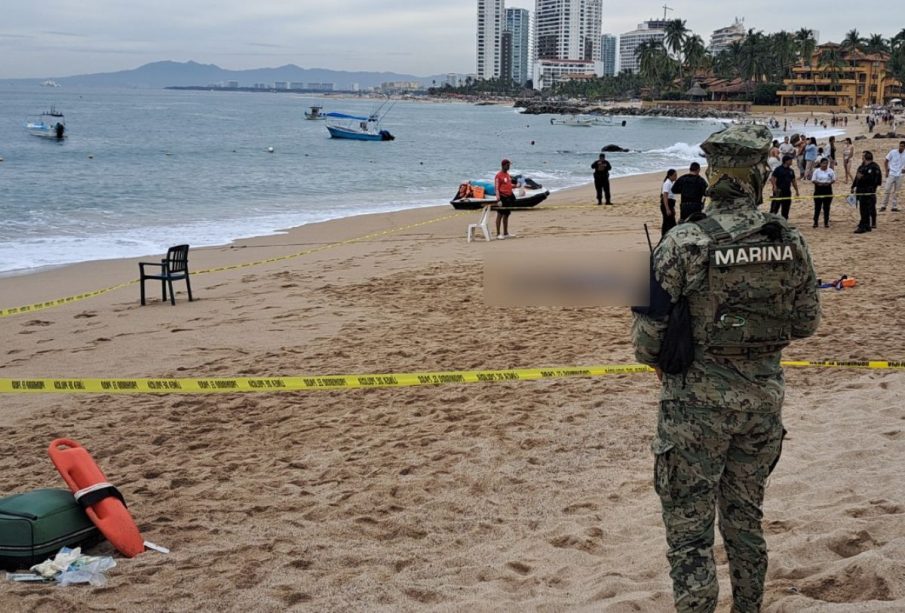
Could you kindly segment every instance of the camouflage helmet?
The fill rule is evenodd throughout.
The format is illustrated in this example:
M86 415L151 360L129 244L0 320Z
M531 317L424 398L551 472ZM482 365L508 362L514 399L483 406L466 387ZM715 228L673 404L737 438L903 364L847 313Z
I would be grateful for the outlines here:
M701 145L711 165L725 168L742 166L747 167L765 161L768 156L773 137L771 133L765 126L755 125L733 125L723 130L711 134Z
M712 197L722 190L713 190L723 180L731 182L733 187L755 198L755 203L760 204L762 197L762 191L767 179L769 171L766 161L772 142L773 136L765 126L755 125L732 125L724 130L714 133L701 144L701 148L706 154L708 161L708 174L711 184Z

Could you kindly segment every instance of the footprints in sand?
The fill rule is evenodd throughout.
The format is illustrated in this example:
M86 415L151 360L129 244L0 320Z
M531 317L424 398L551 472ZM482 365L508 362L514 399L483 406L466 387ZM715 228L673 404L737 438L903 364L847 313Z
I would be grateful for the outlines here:
M23 324L24 327L44 327L53 325L53 322L49 321L36 319L37 320L31 320Z
M884 499L870 500L868 506L853 507L845 511L845 514L854 518L861 518L876 517L882 515L900 514L905 513L905 507L899 504Z
M843 558L850 558L881 544L875 541L868 532L863 529L854 533L835 534L830 536L826 544L827 548Z

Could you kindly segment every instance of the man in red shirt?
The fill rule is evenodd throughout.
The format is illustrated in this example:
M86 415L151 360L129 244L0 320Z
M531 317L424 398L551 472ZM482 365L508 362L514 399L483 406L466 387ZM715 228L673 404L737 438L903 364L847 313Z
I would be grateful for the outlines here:
M513 190L512 180L508 172L510 167L510 161L504 158L501 163L501 171L496 174L494 183L495 185L497 213L496 222L496 227L497 239L501 239L515 237L508 232L508 221L511 211L501 208L515 206L516 200ZM502 234L501 231L501 222L502 224Z

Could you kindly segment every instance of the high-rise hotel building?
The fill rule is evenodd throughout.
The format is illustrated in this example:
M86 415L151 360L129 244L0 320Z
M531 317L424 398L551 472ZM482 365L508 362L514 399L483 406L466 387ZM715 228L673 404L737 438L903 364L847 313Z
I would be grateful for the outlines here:
M638 25L637 30L620 34L619 59L620 72L627 71L634 73L639 72L640 63L636 51L641 44L650 41L661 43L665 40L665 30L667 22L663 20L648 20Z
M505 30L511 34L511 72L509 76L518 84L523 85L531 78L529 49L530 41L530 15L528 9L508 8L505 11Z
M615 76L616 72L616 61L617 37L612 34L603 34L601 37L601 58L603 66L602 76Z
M477 33L477 78L482 79L492 79L501 77L502 61L502 42L505 25L505 13L504 0L478 0Z
M536 89L544 89L573 75L602 74L601 51L602 0L536 0L535 21L535 48L534 85Z

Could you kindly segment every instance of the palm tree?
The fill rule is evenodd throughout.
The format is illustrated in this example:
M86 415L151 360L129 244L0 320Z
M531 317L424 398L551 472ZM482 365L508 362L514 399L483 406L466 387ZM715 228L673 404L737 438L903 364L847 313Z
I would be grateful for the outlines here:
M770 36L768 44L773 51L774 64L776 69L770 80L777 83L783 79L791 76L791 67L795 63L796 55L796 46L794 36L788 32L783 30Z
M795 33L795 40L798 48L799 56L802 66L811 64L810 63L817 45L812 29L802 28Z
M683 45L683 53L685 64L692 76L697 70L706 68L709 60L708 52L703 40L699 35L694 34L687 37Z
M864 51L868 53L887 53L890 51L890 47L886 39L882 35L878 34L872 33L868 38L864 46Z
M638 45L635 52L639 62L639 73L651 89L656 98L662 85L670 81L675 75L676 62L670 57L661 43L657 41L651 40Z
M901 47L905 46L905 27L900 32L891 38L889 42L892 51L894 51Z
M664 41L665 46L673 55L678 57L682 50L685 40L689 33L685 20L678 19L674 19L667 22L664 30L665 34Z
M732 41L730 44L713 57L712 62L713 70L716 76L725 80L741 79L745 60L744 55L745 51L740 41Z
M845 56L849 57L851 67L854 68L856 64L855 52L863 48L865 41L860 35L857 29L853 29L848 32L840 45L840 47Z
M900 83L905 85L905 42L901 42L893 51L887 64L888 73Z
M857 29L852 29L846 33L845 37L840 45L844 51L849 52L862 48L865 41L860 35Z
M745 80L747 93L750 98L752 82L758 82L762 81L768 70L772 55L772 50L768 48L768 41L761 31L756 31L749 29L748 33L742 44L742 53L740 69L741 76Z
M846 65L839 47L831 46L822 49L818 62L819 66L827 70L831 83L832 91L838 92L838 84ZM815 93L817 89L816 78L815 80ZM839 102L837 96L837 104Z
M689 33L685 20L678 19L674 19L667 22L665 28L664 45L679 62L679 73L680 81L684 82L684 76L682 52Z

